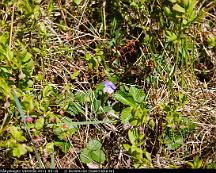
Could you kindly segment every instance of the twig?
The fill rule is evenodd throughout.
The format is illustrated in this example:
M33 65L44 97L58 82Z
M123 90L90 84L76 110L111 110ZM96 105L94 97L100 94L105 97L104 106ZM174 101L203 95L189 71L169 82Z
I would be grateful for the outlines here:
M14 15L15 7L15 3L12 8L12 13L11 22L10 35L9 46L11 49L12 39L13 29Z
M61 0L58 0L58 4L61 12L62 17L66 26L68 27L65 15L62 7Z

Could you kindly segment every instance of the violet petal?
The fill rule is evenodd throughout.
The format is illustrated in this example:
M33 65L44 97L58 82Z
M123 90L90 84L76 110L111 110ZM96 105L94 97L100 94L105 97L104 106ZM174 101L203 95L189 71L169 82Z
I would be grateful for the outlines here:
M104 86L107 87L109 86L110 87L114 90L116 89L116 87L111 81L105 80L104 82Z

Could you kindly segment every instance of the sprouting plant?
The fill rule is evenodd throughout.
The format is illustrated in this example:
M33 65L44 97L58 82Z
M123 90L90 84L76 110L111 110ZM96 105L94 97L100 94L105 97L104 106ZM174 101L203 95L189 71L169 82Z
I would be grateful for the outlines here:
M123 144L124 147L127 152L132 156L133 160L133 166L136 168L141 168L152 167L152 162L151 155L144 147L143 149L144 139L144 134L142 134L138 128L134 128L136 129L129 130L128 133L128 137L130 141L131 145L129 144Z
M191 166L192 169L198 169L202 167L202 159L200 159L198 156L194 157L193 162L194 163L190 162L186 163L190 166Z

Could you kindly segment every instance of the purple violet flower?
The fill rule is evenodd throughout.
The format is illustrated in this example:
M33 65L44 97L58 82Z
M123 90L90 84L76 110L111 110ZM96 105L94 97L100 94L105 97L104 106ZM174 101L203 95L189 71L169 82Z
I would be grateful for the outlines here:
M115 91L116 87L111 81L105 80L104 83L104 90L103 88L104 93L106 93L111 94Z

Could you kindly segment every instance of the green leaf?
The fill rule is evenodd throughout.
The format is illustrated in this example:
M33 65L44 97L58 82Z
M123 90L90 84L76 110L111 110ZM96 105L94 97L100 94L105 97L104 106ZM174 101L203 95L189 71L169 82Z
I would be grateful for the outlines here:
M169 9L171 8L165 7L164 10L165 14L168 16L172 14L171 10Z
M33 148L29 146L26 146L27 151L29 152L33 152Z
M47 35L46 27L44 23L45 22L40 22L38 23L39 27L39 33L42 34Z
M148 123L151 129L154 130L155 125L155 121L152 119L150 119L149 123Z
M117 92L113 95L115 99L126 105L133 107L136 107L136 104L132 97L127 96L127 94L121 91Z
M55 142L54 144L59 147L61 148L62 152L67 153L69 150L71 146L70 143L66 142Z
M22 102L26 110L30 111L31 112L34 108L34 104L33 97L29 95L25 95L23 98Z
M90 151L86 148L85 148L81 150L80 157L81 162L85 163L85 164L93 162L92 158L91 157L91 151Z
M143 90L141 89L139 89L135 87L131 87L129 90L129 94L132 96L135 101L139 103L143 102L145 98L145 94Z
M2 141L1 139L0 144L0 149L2 147L3 149L6 145L7 147L7 142L6 141ZM8 145L8 147L9 147L9 146Z
M70 76L72 80L76 80L78 77L80 73L80 71L79 70L75 70L73 73L73 74L70 75Z
M11 94L11 89L5 80L5 79L0 77L0 93L3 94L5 94L3 95L9 97Z
M95 150L97 151L93 151L91 154L91 158L95 161L99 163L104 163L105 159L105 155L103 151L101 150Z
M17 145L14 149L13 147L12 153L14 157L20 157L28 152L27 151L27 150L24 144L17 144Z
M172 3L176 3L178 1L176 0L168 0Z
M138 119L142 119L143 114L143 110L139 107L136 109L135 110L134 116ZM142 123L142 122L141 121L141 123Z
M22 59L23 64L24 63L29 62L32 58L32 54L31 54L28 52L27 51Z
M124 109L123 108L121 115L121 117L120 118L122 123L125 124L129 123L129 121L132 117L132 116L131 112L133 108L132 107L128 107Z
M22 132L20 131L18 131L17 127L13 126L10 127L10 132L11 134L14 138L15 139L19 141L26 141L26 139L23 135L22 137Z
M131 145L127 144L123 144L124 149L127 151L129 151L131 147Z
M165 140L163 141L165 141L165 145L166 145L168 150L174 150L178 148L179 146L183 144L183 138L180 134L178 135L172 135L168 136L168 135L165 136Z
M70 102L68 106L68 111L67 109L68 113L72 114L70 115L74 115L74 116L80 113L84 114L84 110L83 112L82 107L79 103L74 102Z
M32 50L36 53L40 54L41 52L41 50L39 48L35 47L33 47Z
M98 112L101 105L101 101L99 100L95 100L94 102L94 106L95 112Z
M52 0L50 0L48 4L48 15L50 15L54 9L54 1Z
M103 109L104 114L106 111L106 113L113 112L115 111L113 110L112 106L104 106Z
M82 103L87 103L91 101L89 94L91 94L87 91L88 92L83 92L79 91L74 94L75 100L77 100L79 103L84 104Z
M176 4L173 6L173 10L174 10L178 12L185 13L185 9L178 4Z
M99 150L102 146L102 144L100 143L101 142L95 139L94 139L90 141L88 141L90 142L86 145L87 149L92 151Z
M194 166L192 162L187 162L187 163L193 170Z
M150 118L151 117L147 114L148 112L148 110L144 108L143 110L142 108L142 113L141 122L145 124L147 124Z
M193 166L194 164L194 169L198 169L201 168L202 164L202 159L200 159L197 155L194 159L194 163Z
M34 17L37 21L40 16L41 12L41 10L39 5L36 5L33 10Z
M189 13L189 15L193 13L194 12L194 8L196 3L196 0L183 0L183 5L185 8L187 12L188 15Z
M166 30L166 37L169 43L170 42L175 42L177 39L177 37L175 33L171 32Z
M148 161L152 162L151 155L151 153L150 153L146 151L145 150L145 155Z
M46 148L47 153L49 153L49 154L54 152L54 143L52 141L51 143L47 143Z
M53 93L53 87L48 85L43 89L43 97L47 97Z
M73 2L77 5L78 5L83 1L81 0L74 0Z
M186 95L184 95L181 93L179 93L179 101L181 106L187 103L188 100Z
M86 55L85 53L85 58L88 62L92 57L91 54L87 53Z
M132 145L135 145L136 143L136 135L135 137L134 131L130 130L128 132L128 137Z
M163 111L167 112L171 111L171 107L166 104L167 103L162 102L160 105L160 107Z
M16 147L17 143L16 145L16 139L15 141L12 137L11 139L7 140L3 142L3 140L1 144L5 146L1 146L3 147L8 146L6 147L12 148Z
M9 33L7 32L3 32L3 33L0 37L0 43L5 46L9 45L8 44L9 37Z
M133 126L139 126L141 122L140 121L139 119L132 117L129 121L129 123Z
M139 126L140 124L145 122L145 123L147 122L147 118L149 118L145 115L147 114L146 110L144 113L143 109L142 109L139 107L135 108L132 110L132 116L129 120L129 123L133 126Z
M177 135L175 141L177 147L183 144L183 137L181 135Z
M35 124L35 128L38 130L42 129L44 125L44 119L45 118L41 117L40 118L36 120Z
M132 146L131 149L131 155L137 159L142 159L143 157L143 150L140 148L136 146Z

